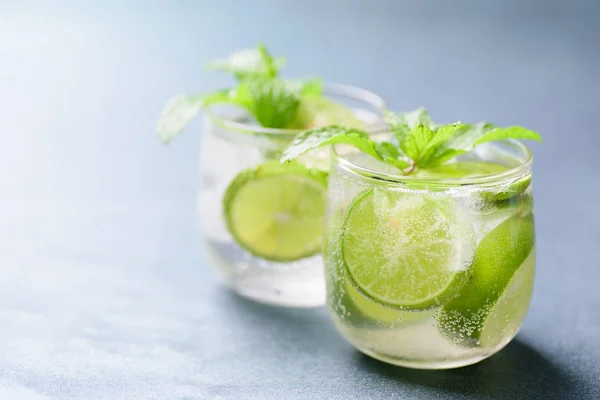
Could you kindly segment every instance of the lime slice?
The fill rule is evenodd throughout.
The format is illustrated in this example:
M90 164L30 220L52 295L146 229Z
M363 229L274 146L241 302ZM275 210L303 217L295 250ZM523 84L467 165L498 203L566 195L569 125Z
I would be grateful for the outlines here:
M457 161L457 162L446 164L433 168L419 170L415 176L426 178L445 178L454 179L469 178L500 173L509 170L507 166L495 163L470 161ZM484 200L494 202L509 199L524 192L529 186L531 182L531 175L527 175L503 188L500 190L490 190L482 191L481 195Z
M458 344L484 346L497 344L505 335L505 328L513 321L518 325L527 309L532 286L533 262L524 263L532 251L534 244L534 223L533 216L530 212L525 218L515 214L501 223L483 238L476 251L473 261L473 273L468 283L461 292L459 297L451 301L443 307L438 317L439 329ZM513 278L519 283L516 287L512 284ZM525 269L519 275L515 273L521 269Z
M528 311L533 289L535 270L535 249L532 249L528 257L517 270L511 279L482 328L480 336L480 346L485 347L489 347L496 346L504 338L513 336L517 331L525 317Z
M349 276L357 287L370 298L388 307L395 307L405 310L423 310L445 303L459 292L468 279L470 261L474 247L473 227L452 199L429 197L420 194L400 193L371 189L360 194L348 210L343 229L341 244L343 258Z
M224 216L228 229L239 245L251 253L268 260L286 262L314 255L320 251L322 240L322 227L325 208L326 184L326 175L321 172L309 169L295 163L281 164L277 161L270 161L255 168L246 170L237 175L227 189L223 198Z
M302 99L299 107L294 119L285 127L289 129L307 129L335 124L338 125L344 125L359 128L364 127L364 122L357 118L352 109L345 106L325 97L307 97Z
M395 326L414 323L422 321L434 315L433 310L417 311L407 311L387 306L378 301L371 298L367 295L352 282L351 278L345 279L344 292L344 297L342 301L346 304L351 304L358 313L363 322L370 325Z
M493 201L497 202L501 201L510 200L520 195L526 191L529 187L531 183L531 176L530 174L512 183L506 188L499 191L490 190L481 192L482 198L487 201Z
M329 283L332 293L332 301L334 311L349 322L356 326L383 327L397 326L403 324L410 324L421 321L433 316L433 311L410 312L386 306L366 295L353 283L347 272L340 250L340 238L345 214L341 209L331 213L328 219L325 247L324 252L326 260L326 269Z

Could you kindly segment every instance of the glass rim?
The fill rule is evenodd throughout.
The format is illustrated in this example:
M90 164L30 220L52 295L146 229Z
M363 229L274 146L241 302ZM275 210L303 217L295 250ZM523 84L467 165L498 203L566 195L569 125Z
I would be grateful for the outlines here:
M217 124L223 128L253 135L285 139L292 139L297 135L307 129L290 129L268 128L252 124L237 122L231 119L224 118L224 116L212 111L210 106L203 110L213 123ZM378 111L379 116L382 116L384 111L387 107L386 103L383 99L372 91L355 86L345 84L330 82L323 82L323 94L327 97L327 95L341 97L365 103L370 105ZM369 133L374 132L378 132L382 130L382 124L375 124L377 125L367 126L364 130Z
M518 150L522 157L518 158L519 164L502 172L480 175L480 176L460 178L448 178L420 177L412 175L405 175L392 173L361 166L347 159L337 151L338 146L344 146L344 144L337 144L332 146L332 162L340 166L345 170L360 176L363 179L370 179L380 184L408 184L417 182L439 186L450 187L459 187L490 184L504 182L512 178L517 179L530 172L533 160L533 156L529 148L520 141L512 139L486 143L486 145L497 146L497 143L507 143ZM386 133L391 133L388 129Z

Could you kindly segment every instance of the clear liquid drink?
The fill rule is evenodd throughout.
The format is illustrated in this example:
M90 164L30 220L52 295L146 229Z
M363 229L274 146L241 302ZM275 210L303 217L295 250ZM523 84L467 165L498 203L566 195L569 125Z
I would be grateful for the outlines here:
M475 363L499 351L515 336L528 310L533 288L535 268L535 249L531 178L531 154L525 146L515 140L484 144L457 158L455 162L412 176L399 175L394 168L362 153L355 148L341 145L335 146L329 179L325 250L327 303L336 327L345 338L363 353L392 364L416 368L437 369L457 367ZM389 134L382 134L384 140L390 140Z

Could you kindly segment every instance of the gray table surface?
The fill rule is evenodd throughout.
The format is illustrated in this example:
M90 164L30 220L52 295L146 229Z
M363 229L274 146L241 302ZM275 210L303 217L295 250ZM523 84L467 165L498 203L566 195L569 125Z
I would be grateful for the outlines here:
M97 399L439 399L600 399L600 171L598 119L600 101L600 3L543 1L270 1L32 2L0 0L0 367L0 400ZM319 74L327 79L368 87L385 97L394 109L409 109L424 104L439 121L488 119L499 124L521 124L543 133L546 143L533 145L538 239L538 272L532 308L517 338L499 354L475 366L450 371L430 372L391 367L361 355L338 336L323 310L287 310L242 301L221 286L200 251L195 204L200 123L166 149L154 137L155 119L167 97L178 92L213 89L228 84L229 78L203 70L205 61L261 41L267 42L275 53L288 55L287 75Z

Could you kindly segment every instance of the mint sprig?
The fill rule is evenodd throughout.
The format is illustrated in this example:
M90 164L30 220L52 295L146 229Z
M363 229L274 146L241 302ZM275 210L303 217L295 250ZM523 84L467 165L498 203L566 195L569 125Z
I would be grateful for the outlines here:
M305 81L281 79L278 74L286 61L281 57L273 58L264 45L260 45L255 49L249 49L236 52L226 59L213 62L209 64L210 68L225 71L232 73L238 82L234 88L226 90L220 90L202 95L180 95L170 100L164 108L157 124L157 134L162 141L168 142L181 133L187 126L201 111L205 107L215 104L230 104L247 110L261 126L278 129L285 128L295 117L303 98L322 95L323 87L320 79L313 79Z
M396 167L404 174L408 175L419 169L433 168L461 154L469 151L479 144L491 141L509 139L541 140L541 136L532 130L517 126L502 128L489 123L467 124L459 122L445 125L435 124L423 108L406 113L388 113L385 117L396 142L374 142L367 133L359 129L339 126L332 126L309 130L299 134L283 153L282 162L287 162L312 149L333 144L346 144L351 145L379 160Z

